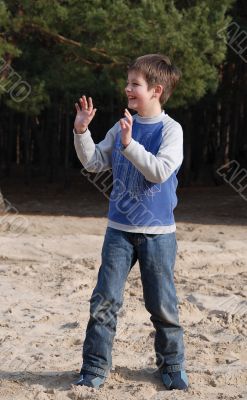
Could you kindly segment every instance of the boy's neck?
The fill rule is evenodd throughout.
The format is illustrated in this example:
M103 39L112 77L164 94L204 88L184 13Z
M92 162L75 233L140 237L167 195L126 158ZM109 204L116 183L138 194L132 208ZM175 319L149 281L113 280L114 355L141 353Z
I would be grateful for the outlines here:
M160 105L160 104L155 107L151 109L147 110L142 110L138 111L138 115L141 117L152 118L159 116L162 112L163 111Z

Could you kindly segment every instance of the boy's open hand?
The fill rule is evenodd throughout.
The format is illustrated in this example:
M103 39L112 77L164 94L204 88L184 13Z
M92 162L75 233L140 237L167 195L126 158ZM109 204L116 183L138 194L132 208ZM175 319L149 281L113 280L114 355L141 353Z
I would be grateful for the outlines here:
M133 120L131 115L127 109L125 109L125 115L126 119L124 118L120 119L120 124L122 133L121 140L123 146L127 147L129 144L132 138L132 128Z
M86 131L88 127L88 126L94 117L97 110L93 108L93 104L92 99L93 98L89 97L87 102L86 96L82 96L79 100L80 104L80 107L77 102L76 104L75 102L75 107L77 112L76 117L74 123L74 128L76 133L82 133Z

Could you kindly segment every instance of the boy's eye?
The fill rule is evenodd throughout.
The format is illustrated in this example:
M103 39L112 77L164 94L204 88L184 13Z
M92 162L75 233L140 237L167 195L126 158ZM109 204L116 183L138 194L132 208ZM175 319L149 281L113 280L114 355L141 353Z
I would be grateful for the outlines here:
M127 84L137 85L141 85L139 83L135 82L128 82L127 80L126 84L129 85Z

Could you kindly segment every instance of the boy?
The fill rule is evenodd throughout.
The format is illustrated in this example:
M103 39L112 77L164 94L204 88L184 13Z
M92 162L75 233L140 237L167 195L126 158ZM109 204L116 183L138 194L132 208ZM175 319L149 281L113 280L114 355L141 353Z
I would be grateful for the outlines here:
M111 354L114 336L116 332L117 314L123 302L124 287L129 272L137 260L139 261L145 306L151 315L151 320L156 331L154 344L156 355L156 361L163 383L167 389L178 389L183 390L188 388L188 380L184 368L184 354L183 329L179 323L176 293L174 285L174 267L177 249L176 232L173 210L177 203L176 193L177 181L176 175L183 161L183 135L181 126L162 110L162 105L168 100L180 78L179 70L172 65L168 57L158 54L150 54L137 58L128 69L128 79L125 91L128 99L128 108L138 112L132 117L126 108L124 117L107 132L105 139L95 146L88 127L96 112L91 98L82 97L75 105L77 113L74 124L74 142L77 155L86 170L96 172L112 169L113 177L113 187L110 198L108 221L102 252L102 262L99 270L97 283L90 300L90 315L83 347L83 363L80 373L80 378L75 384L98 388L104 384L112 365Z

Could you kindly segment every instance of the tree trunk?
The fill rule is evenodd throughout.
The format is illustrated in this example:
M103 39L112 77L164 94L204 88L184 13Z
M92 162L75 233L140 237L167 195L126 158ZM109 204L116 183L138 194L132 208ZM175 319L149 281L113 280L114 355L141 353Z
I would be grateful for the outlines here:
M5 210L5 206L4 199L0 188L0 212L4 212Z

